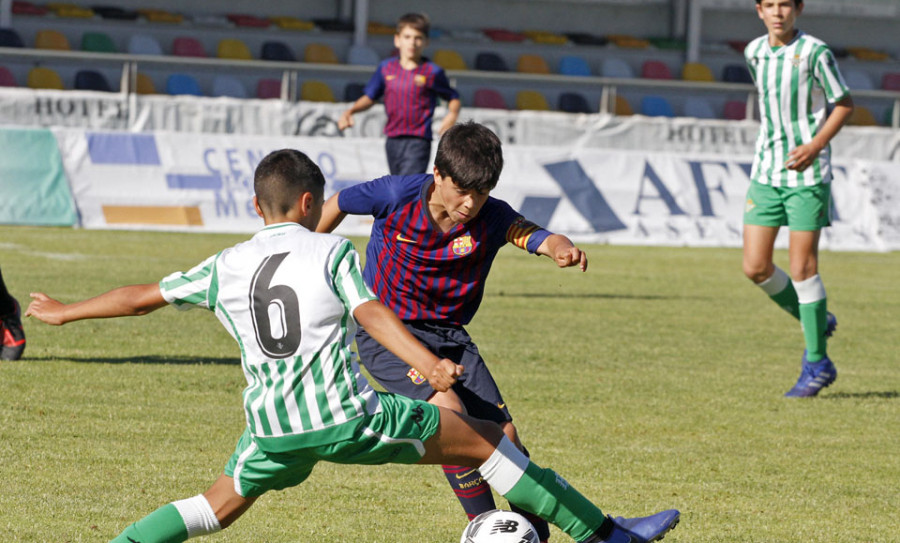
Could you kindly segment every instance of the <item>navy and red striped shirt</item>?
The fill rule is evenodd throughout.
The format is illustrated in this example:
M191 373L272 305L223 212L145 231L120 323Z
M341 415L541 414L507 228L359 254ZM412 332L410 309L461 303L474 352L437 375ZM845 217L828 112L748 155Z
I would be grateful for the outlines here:
M504 201L489 197L477 216L465 224L459 224L445 234L434 227L428 215L427 196L434 177L430 173L406 176L387 176L342 190L337 198L340 211L351 214L371 215L375 218L367 248L363 277L381 301L406 321L425 320L464 325L471 321L482 300L486 279L498 250L508 242L534 254L550 233L525 219Z
M384 134L389 137L412 136L432 140L432 120L438 96L448 100L457 99L459 94L450 84L444 70L437 65L423 58L421 63L415 70L406 70L400 64L398 56L381 62L364 89L365 94L374 101L384 96L384 105L387 118Z

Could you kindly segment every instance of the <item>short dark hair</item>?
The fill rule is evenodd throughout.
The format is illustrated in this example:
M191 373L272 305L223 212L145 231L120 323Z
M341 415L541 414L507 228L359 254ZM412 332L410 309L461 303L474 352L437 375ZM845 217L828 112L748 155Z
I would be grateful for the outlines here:
M794 5L797 6L801 5L803 2L803 0L793 0ZM759 4L763 1L761 0L756 0L756 4Z
M295 149L282 149L272 152L264 157L255 170L254 179L254 189L259 205L267 215L287 213L304 193L309 192L313 194L316 202L323 202L325 179L319 167L305 154Z
M445 132L438 145L435 161L435 166L441 175L450 177L457 186L466 190L475 190L481 192L488 192L496 186L503 167L502 149L500 140L492 131L483 125L471 121L455 125Z
M399 18L396 25L396 33L400 34L405 27L409 27L421 33L426 37L429 37L430 27L430 21L426 14L411 12L413 13L406 13Z

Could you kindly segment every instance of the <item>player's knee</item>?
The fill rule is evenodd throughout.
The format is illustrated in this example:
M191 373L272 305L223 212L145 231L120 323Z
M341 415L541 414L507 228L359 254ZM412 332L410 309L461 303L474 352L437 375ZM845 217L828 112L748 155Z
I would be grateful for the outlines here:
M519 438L517 430L515 426L512 422L504 422L501 426L504 433L510 440L512 442L521 450L524 448Z

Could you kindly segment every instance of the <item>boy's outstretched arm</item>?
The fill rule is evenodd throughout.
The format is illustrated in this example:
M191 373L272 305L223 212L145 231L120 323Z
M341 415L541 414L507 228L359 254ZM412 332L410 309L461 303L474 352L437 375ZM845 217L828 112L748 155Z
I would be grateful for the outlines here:
M802 171L809 167L837 133L853 112L854 106L851 96L847 95L837 102L822 127L811 141L795 148L790 151L786 165L788 169Z
M446 392L463 372L464 368L448 359L441 359L429 351L407 330L395 313L378 301L373 300L364 303L355 309L354 316L357 322L377 341L428 379L430 385L439 392Z
M51 325L60 325L83 319L106 318L125 316L137 316L149 313L168 304L160 292L158 282L117 288L90 299L69 304L62 303L40 292L31 294L32 300L24 314Z
M442 122L442 123L439 129L439 134L442 135L456 123L461 109L461 101L458 99L453 99L448 102L447 107L448 111Z
M341 211L338 204L339 192L335 194L324 203L320 219L316 228L316 232L321 233L330 233L340 224L347 214Z
M568 237L558 234L550 234L541 244L537 250L537 254L548 256L556 262L559 267L564 267L579 266L582 272L587 271L587 259L586 254L574 245Z

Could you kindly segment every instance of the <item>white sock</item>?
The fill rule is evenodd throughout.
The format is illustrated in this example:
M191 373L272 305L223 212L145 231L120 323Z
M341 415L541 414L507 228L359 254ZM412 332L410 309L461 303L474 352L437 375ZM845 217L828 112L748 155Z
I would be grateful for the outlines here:
M768 296L773 296L783 291L788 286L790 279L788 275L781 269L776 266L773 274L768 278L762 282L757 284Z
M798 300L800 304L807 304L816 302L826 298L826 293L823 282L818 274L799 282L794 281L793 284L798 296Z
M505 435L502 440L489 458L479 469L485 481L501 495L505 495L516 485L523 475L530 461Z
M221 527L215 514L206 498L201 494L194 497L173 502L183 520L187 530L188 538L211 534L220 531Z

